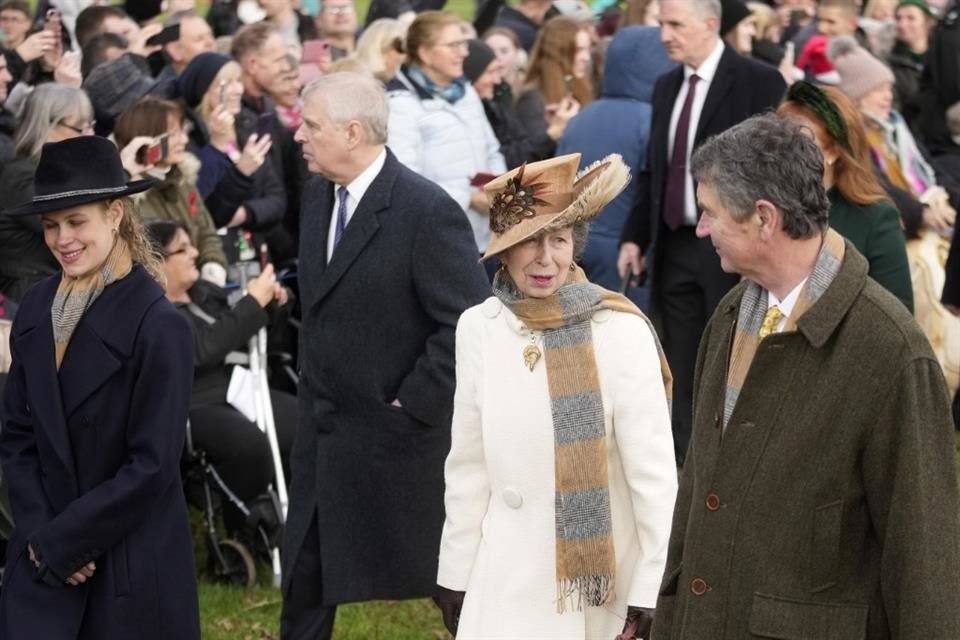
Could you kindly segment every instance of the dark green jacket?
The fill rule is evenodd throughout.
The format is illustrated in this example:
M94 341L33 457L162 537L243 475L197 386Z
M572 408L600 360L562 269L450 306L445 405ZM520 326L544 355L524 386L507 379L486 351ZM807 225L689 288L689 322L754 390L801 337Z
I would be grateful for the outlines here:
M868 275L900 300L913 313L913 294L909 264L906 251L904 234L897 209L891 203L884 201L869 205L858 205L849 201L834 187L827 192L831 203L829 214L829 225L853 244L856 249L867 258L869 265Z
M742 640L752 638L799 640L943 640L960 638L960 535L958 531L958 496L950 402L942 371L924 336L903 305L867 276L867 261L848 244L842 267L819 301L799 319L797 330L774 335L761 342L721 442L721 422L732 331L745 285L739 284L722 300L703 334L696 368L693 437L681 479L664 578L652 640Z

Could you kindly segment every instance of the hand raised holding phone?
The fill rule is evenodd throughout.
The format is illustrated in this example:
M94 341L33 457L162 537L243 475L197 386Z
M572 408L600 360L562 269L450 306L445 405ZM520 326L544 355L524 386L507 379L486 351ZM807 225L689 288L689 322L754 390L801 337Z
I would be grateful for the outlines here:
M143 162L143 155L145 151L150 145L154 143L155 139L149 136L136 136L120 151L121 162L125 170L132 179L141 175L153 166Z
M265 160L266 156L272 145L272 140L269 134L261 136L253 133L248 139L242 151L241 157L236 161L236 167L240 172L249 177L258 170Z

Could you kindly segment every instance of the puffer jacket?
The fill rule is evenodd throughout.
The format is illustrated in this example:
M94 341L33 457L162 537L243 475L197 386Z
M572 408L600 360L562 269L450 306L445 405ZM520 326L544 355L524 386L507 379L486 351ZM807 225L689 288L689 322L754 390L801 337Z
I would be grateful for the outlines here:
M168 220L184 224L189 230L192 242L199 252L197 264L202 269L203 265L211 262L226 267L226 260L221 241L213 221L196 184L200 168L200 162L193 154L187 153L182 161L168 172L164 179L151 189L136 195L132 199L142 220Z
M475 188L471 186L471 179L478 173L502 174L506 168L500 145L486 117L481 101L472 86L467 85L464 97L452 104L431 94L410 80L404 66L387 86L390 113L388 129L388 146L403 164L442 187L465 211L472 227L478 250L483 252L490 237L488 214L470 209L470 197Z

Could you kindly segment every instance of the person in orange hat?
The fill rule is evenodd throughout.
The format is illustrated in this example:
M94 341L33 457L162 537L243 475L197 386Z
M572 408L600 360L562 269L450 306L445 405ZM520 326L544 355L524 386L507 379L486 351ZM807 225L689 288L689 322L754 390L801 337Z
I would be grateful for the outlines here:
M437 602L448 630L460 640L484 638L647 638L664 562L677 481L669 415L670 373L652 326L629 300L589 282L576 262L584 250L587 223L629 183L629 170L617 154L579 171L580 153L520 166L489 183L485 189L491 203L491 236L484 258L499 257L503 265L494 280L492 297L462 314L458 326L452 446L445 466L445 522L440 550Z

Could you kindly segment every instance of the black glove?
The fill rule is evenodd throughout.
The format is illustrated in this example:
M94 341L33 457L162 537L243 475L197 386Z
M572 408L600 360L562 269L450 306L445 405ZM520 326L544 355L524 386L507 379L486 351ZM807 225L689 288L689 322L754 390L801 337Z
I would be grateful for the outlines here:
M636 639L645 640L649 640L654 617L654 609L628 606L627 616L623 630L614 640L632 640Z
M456 637L460 616L461 610L465 596L465 592L461 591L453 591L438 585L436 594L432 599L441 611L444 625L451 635Z

